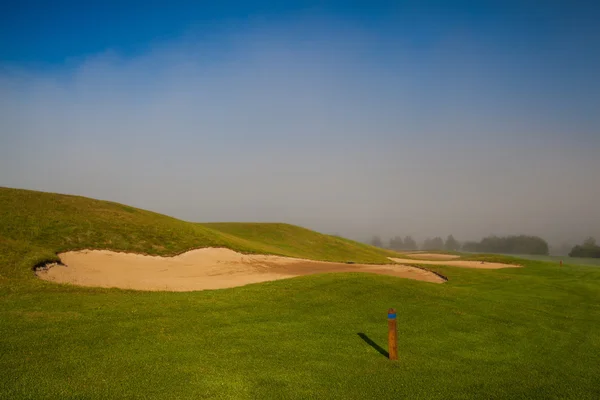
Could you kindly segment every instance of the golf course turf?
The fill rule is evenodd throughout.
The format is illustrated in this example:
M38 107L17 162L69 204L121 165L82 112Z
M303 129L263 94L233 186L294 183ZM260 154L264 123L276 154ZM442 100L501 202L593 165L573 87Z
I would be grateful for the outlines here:
M393 398L422 399L600 399L600 268L518 259L523 268L480 270L431 264L426 267L449 278L443 285L388 276L360 273L319 274L225 289L188 292L156 292L80 287L37 280L32 268L40 263L57 260L57 253L70 250L101 249L156 255L174 255L200 247L224 247L244 253L269 254L339 262L386 263L395 253L285 224L208 224L190 223L124 205L79 197L12 189L0 189L0 399L127 398L200 399L317 398L364 399ZM397 309L399 361L387 360L387 309ZM514 263L516 259L500 256L468 256L472 259Z

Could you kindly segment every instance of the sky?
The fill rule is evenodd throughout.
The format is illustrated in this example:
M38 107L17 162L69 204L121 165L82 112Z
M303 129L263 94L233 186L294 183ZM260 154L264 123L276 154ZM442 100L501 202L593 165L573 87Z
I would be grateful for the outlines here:
M489 234L538 234L552 243L575 243L590 235L600 236L600 6L584 1L530 1L250 2L74 2L60 1L1 2L0 7L0 186L66 193L120 202L192 221L268 221L287 222L356 239L412 235L417 239L452 234L459 240L473 240Z

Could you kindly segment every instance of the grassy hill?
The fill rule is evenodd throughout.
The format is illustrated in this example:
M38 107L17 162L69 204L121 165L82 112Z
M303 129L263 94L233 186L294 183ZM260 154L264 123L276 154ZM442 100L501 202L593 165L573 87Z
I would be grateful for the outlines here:
M379 275L354 273L314 275L219 290L191 292L149 292L61 285L35 279L30 268L37 262L53 258L57 251L82 248L99 248L167 255L202 246L225 246L248 252L267 252L316 258L378 262L386 257L384 251L288 225L270 224L195 224L119 204L78 197L0 188L0 399L200 399L263 399L280 398L354 399L395 398L422 399L599 399L600 391L600 268L523 260L524 269L474 270L444 266L427 266L450 279L443 285ZM399 361L393 363L385 357L388 307L397 308Z
M356 242L343 238L323 234L307 229L289 224L273 223L205 223L200 225L237 238L244 239L256 245L262 252L302 258L331 261L360 261L389 263L386 256L399 256L393 252Z
M186 222L167 216L117 203L75 196L16 189L0 188L0 278L31 277L31 267L40 262L56 259L56 253L68 250L89 249L106 249L156 255L174 255L194 248L209 247L225 247L245 253L261 253L333 261L349 261L373 263L389 263L384 250L286 224L203 224Z

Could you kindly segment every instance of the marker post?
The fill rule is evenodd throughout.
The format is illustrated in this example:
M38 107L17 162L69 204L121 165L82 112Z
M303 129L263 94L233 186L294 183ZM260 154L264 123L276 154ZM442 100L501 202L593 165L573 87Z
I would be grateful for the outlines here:
M396 314L396 310L391 307L388 311L388 344L389 360L398 360L397 351L397 331Z

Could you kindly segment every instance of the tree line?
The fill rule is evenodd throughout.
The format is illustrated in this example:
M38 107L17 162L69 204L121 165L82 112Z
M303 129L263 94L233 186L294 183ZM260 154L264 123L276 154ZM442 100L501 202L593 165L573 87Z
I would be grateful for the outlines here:
M445 240L438 236L425 239L420 247L414 238L409 235L404 237L396 236L389 239L388 243L384 243L380 236L375 235L371 240L370 244L377 247L400 251L428 250L433 251L459 251L479 253L529 254L530 255L549 255L549 245L545 240L537 236L524 235L497 236L493 235L482 238L479 242L475 241L466 241L461 243L455 239L453 235L448 235ZM571 257L600 258L600 248L593 237L589 237L580 245L574 246L568 254Z
M537 236L517 235L503 237L493 236L484 237L480 242L465 242L462 247L462 251L471 252L496 253L514 254L549 255L549 247L547 242L543 239Z
M388 244L384 244L383 240L378 236L373 237L370 244L379 247L400 251L404 250L457 251L488 253L522 254L541 255L549 255L549 244L543 239L537 236L519 235L515 235L499 237L494 235L485 237L478 242L474 241L467 241L461 244L453 235L448 235L445 240L438 236L425 239L421 246L418 246L416 241L410 236L396 236L390 239ZM589 242L585 251L590 251Z
M412 236L408 235L403 238L400 236L396 236L390 239L386 246L380 236L375 236L371 239L370 244L377 247L386 248L393 250L440 250L455 251L460 250L461 247L459 242L451 235L448 236L445 241L440 237L429 238L424 241L420 248Z
M593 237L589 237L584 241L582 245L575 245L569 254L570 257L579 257L596 258L600 258L600 246L596 245L596 241Z

